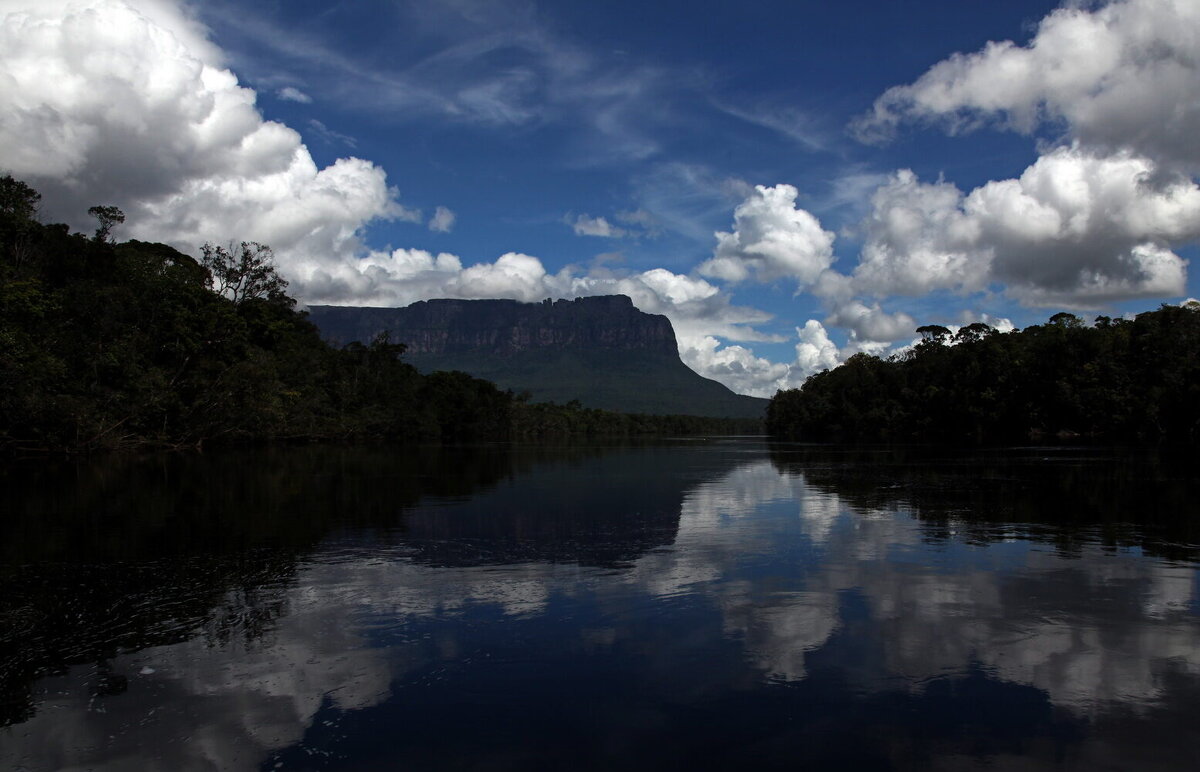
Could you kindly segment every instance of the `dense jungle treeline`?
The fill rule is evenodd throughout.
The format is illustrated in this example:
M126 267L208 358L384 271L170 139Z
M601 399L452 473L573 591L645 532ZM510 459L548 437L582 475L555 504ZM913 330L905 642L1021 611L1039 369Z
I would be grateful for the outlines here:
M835 369L811 376L801 388L777 392L767 408L767 430L773 437L817 441L834 440L1002 443L1047 439L1089 439L1122 442L1197 442L1200 438L1200 304L1192 303L1142 313L1131 319L1096 318L1092 327L1070 313L1055 314L1047 323L1004 335L981 322L966 326L953 335L938 324L920 327L923 341L906 353L886 360L860 352Z
M504 440L589 435L720 432L755 428L728 421L684 416L634 416L586 409L577 404L538 404L457 371L423 375L402 360L403 344L382 339L337 349L325 344L286 291L286 282L275 272L270 248L251 242L225 247L206 245L199 261L166 245L133 241L115 244L110 233L125 217L116 207L92 207L98 226L93 236L69 232L67 225L38 222L39 194L20 180L0 177L0 451L84 451L142 445L195 446L203 443L274 440Z

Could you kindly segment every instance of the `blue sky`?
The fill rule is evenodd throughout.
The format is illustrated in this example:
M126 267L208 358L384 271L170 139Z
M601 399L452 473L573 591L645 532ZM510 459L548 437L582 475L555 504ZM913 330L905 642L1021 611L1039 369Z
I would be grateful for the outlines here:
M919 323L1029 325L1067 308L1087 317L1140 311L1200 294L1189 267L1200 235L1200 12L1193 0L1123 0L1114 3L966 2L529 3L525 2L180 2L176 0L7 0L0 4L0 96L10 108L0 120L0 168L28 180L47 196L43 216L87 229L87 206L114 203L130 215L123 236L163 240L195 253L203 241L256 240L271 244L295 293L309 303L400 305L428 297L509 297L523 300L625 292L644 310L672 318L686 363L744 393L768 395L860 350L885 355L909 344Z

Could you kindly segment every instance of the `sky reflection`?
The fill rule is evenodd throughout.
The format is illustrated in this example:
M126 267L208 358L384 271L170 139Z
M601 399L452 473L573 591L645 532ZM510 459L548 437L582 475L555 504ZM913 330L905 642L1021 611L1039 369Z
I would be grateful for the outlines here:
M602 766L633 757L649 768L660 758L750 753L762 763L843 758L894 767L968 768L981 763L1060 766L1115 759L1149 768L1187 769L1198 753L1184 735L1159 737L1156 751L1138 739L1155 727L1184 726L1200 702L1200 624L1196 564L1152 557L1136 546L1083 539L1061 550L1051 527L1043 540L1011 533L986 541L964 520L962 538L927 506L917 511L901 497L850 503L833 487L765 455L712 447L619 451L573 464L546 460L466 497L417 500L392 527L332 529L282 577L223 592L203 625L176 643L114 649L109 657L40 678L34 685L35 715L0 730L0 765L37 769L183 769L334 768L441 758L449 768L486 757L507 769L532 761ZM720 744L702 730L720 724Z

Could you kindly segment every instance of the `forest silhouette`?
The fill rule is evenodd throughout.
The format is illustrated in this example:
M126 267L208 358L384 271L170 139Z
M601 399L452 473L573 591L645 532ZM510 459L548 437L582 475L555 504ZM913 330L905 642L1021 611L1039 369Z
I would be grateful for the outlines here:
M665 415L632 415L584 408L578 404L539 403L458 371L422 374L403 360L404 344L384 337L335 348L326 343L289 294L268 246L252 242L203 246L199 261L165 244L137 241L115 242L112 233L126 216L112 205L91 207L99 225L92 236L70 232L68 225L39 223L40 194L21 180L0 176L0 452L90 451L128 447L195 447L213 443L335 440L459 441L743 431L760 429L762 422Z
M1070 312L1055 313L1047 323L1004 334L982 323L969 324L953 334L946 326L920 326L922 341L904 353L885 359L865 353L855 354L839 367L810 376L801 388L777 392L767 409L767 430L776 438L824 441L1015 443L1048 440L1135 442L1196 442L1200 437L1200 303L1191 301L1181 306L1166 305L1129 319L1098 316L1091 327Z

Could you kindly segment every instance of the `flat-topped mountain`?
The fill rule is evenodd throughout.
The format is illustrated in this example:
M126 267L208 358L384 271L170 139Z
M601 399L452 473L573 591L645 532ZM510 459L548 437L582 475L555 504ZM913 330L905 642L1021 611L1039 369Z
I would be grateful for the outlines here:
M724 385L696 374L680 360L673 328L666 316L643 313L623 294L531 303L508 300L469 300L443 299L423 301L401 308L309 306L309 317L331 344L368 343L382 332L408 347L404 358L423 371L460 370L518 392L528 391L534 401L579 402L589 407L625 412L761 418L768 400L735 394Z
M613 295L525 304L514 300L472 300L440 299L420 301L402 308L311 306L308 313L328 341L343 345L355 340L366 343L381 332L388 331L393 340L405 343L408 356L453 354L467 351L505 356L540 348L641 349L667 354L677 352L673 329L665 316L647 314L637 310L626 295Z

